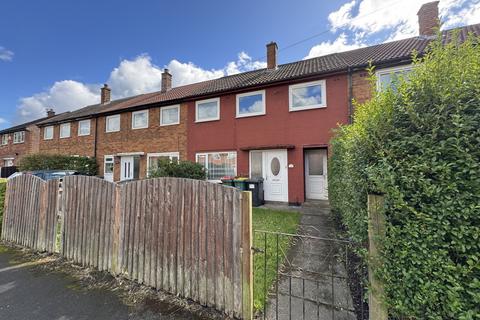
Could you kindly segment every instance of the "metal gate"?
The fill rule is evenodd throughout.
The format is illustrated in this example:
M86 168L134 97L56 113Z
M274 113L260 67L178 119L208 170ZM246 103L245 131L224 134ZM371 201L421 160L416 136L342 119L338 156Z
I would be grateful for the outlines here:
M354 253L355 246L348 240L323 238L309 235L290 234L258 230L254 232L254 306L256 310L255 319L349 319L368 319L368 309L364 301L364 286L361 282L365 269L359 265L360 261Z

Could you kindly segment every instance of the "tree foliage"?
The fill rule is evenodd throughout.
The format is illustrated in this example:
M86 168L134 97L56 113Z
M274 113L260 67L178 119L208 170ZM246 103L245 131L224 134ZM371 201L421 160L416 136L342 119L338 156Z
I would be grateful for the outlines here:
M377 273L385 281L387 303L392 316L400 318L435 319L480 319L480 50L477 39L471 37L462 44L454 41L444 46L440 39L431 44L428 54L421 58L414 57L414 69L407 79L401 80L395 88L376 93L368 103L356 106L355 121L353 125L339 128L333 144L333 155L330 161L329 188L331 202L335 212L339 214L351 237L358 241L366 241L367 221L366 204L368 191L385 193L387 233L382 254L383 266Z
M39 154L34 154L28 155L22 158L18 166L20 171L52 170L70 170L79 172L86 175L96 175L97 171L97 164L95 158L87 157L80 157L64 155L46 154L37 153Z
M205 169L201 164L193 162L187 161L171 161L168 159L159 159L157 167L149 171L149 177L171 177L186 178L200 180L206 180L206 173Z

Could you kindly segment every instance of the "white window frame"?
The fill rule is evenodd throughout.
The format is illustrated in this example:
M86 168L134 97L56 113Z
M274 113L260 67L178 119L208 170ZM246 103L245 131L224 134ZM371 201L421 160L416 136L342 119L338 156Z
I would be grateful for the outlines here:
M1 144L2 146L7 145L8 145L9 135L10 134L3 134L2 137Z
M69 122L64 123L60 124L60 131L59 136L61 139L64 138L70 138L71 136L71 123ZM62 127L67 126L68 124L68 136L66 136L62 135Z
M211 98L213 99L200 100L195 102L195 122L202 122L215 121L220 120L220 98ZM199 104L214 102L214 101L217 102L217 108L218 110L217 115L218 113L217 117L202 119L198 119L198 110Z
M105 118L105 131L106 133L115 132L119 132L121 127L121 115L119 114L115 114L117 115L113 115L107 116ZM109 119L114 119L112 118L117 118L119 119L118 123L119 123L118 129L113 130L109 130L109 125L108 127Z
M106 167L105 164L110 163L112 163L113 164L112 175L114 175L115 165L115 159L113 155L104 155L104 165L103 172L105 177L106 169L105 171ZM111 161L107 161L107 158L111 158Z
M149 122L149 110L147 109L148 110L143 110L132 112L132 129L143 129L148 128ZM144 126L136 127L135 128L135 123L134 118L135 120L135 115L141 114L144 113L146 114L146 123Z
M236 95L236 118L249 117L254 116L265 115L266 113L266 97L265 90L260 90L258 91L250 92L239 94ZM240 98L245 97L252 96L254 95L261 95L262 97L262 104L263 110L259 112L240 114Z
M214 154L227 153L231 154L235 154L236 161L235 164L235 171L234 176L238 175L237 174L238 164L238 155L236 151L213 151L211 152L202 152L196 153L195 158L195 162L198 163L198 157L201 156L206 156L207 162L208 160L208 155ZM208 177L208 168L207 168L204 166L207 171L207 181L216 183L220 183L222 181L220 180L209 180Z
M381 86L380 76L382 75L391 74L400 71L409 71L413 69L415 67L411 64L407 64L409 65L404 65L392 67L387 68L377 69L375 73L376 79L376 88L377 92L381 92L382 89Z
M174 106L170 106L162 107L160 109L160 126L164 126L177 125L180 123L180 105L172 105ZM163 118L162 115L162 111L165 110L169 110L171 109L178 109L178 118L177 122L173 123L166 124L162 123Z
M54 136L54 126L47 126L43 128L43 139L46 140L53 140ZM47 129L50 130L51 128L51 136L49 137L46 136Z
M25 139L25 131L18 131L13 133L13 144L15 144L24 143ZM19 134L21 138L22 139L16 139L16 138Z
M292 112L305 110L325 108L327 107L327 99L326 94L327 96L326 85L326 80L317 80L319 81L314 81L295 84L289 86L289 111ZM312 105L308 106L300 107L293 107L293 90L299 88L311 86L315 86L313 85L320 85L322 89L322 100L321 104Z
M172 159L172 157L177 157L180 162L180 156L179 152L164 152L160 153L147 153L147 160L146 167L147 172L146 173L148 178L149 174L149 166L150 158L153 157L169 157L171 161Z
M78 121L78 136L86 136L90 135L91 131L91 120L89 119L85 120ZM88 123L88 133L84 134L81 134L81 127L82 123Z

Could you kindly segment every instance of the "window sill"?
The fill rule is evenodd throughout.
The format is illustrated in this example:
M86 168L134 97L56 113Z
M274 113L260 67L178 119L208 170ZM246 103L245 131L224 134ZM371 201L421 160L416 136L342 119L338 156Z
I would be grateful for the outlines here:
M289 112L303 111L305 110L322 109L327 108L327 106L325 105L316 105L312 106L304 107L299 107L295 108L289 107Z
M252 117L262 116L266 115L266 112L261 112L263 113L256 113L240 115L238 113L236 116L237 119L241 118L245 118Z
M219 118L213 118L211 119L204 119L200 120L196 119L195 122L195 123L210 122L214 121L218 121L221 119Z

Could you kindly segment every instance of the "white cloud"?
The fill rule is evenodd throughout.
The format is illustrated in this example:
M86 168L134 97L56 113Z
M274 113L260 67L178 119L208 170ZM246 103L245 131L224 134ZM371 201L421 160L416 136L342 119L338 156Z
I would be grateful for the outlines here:
M46 109L52 107L53 107L57 114L63 112L67 111L95 103L99 100L99 91L97 94L93 89L94 86L85 84L71 80L62 80L54 83L52 87L45 91L31 96L20 99L17 109L17 122L23 122L46 116ZM98 84L96 87L100 87Z
M400 1L396 0L354 0L344 4L336 11L329 14L329 20L332 31L341 30L348 30L352 32L354 37L363 42L368 42L369 38L383 32L387 32L386 41L397 40L418 35L418 20L417 13L422 4L432 0L404 0ZM442 0L439 4L440 17L444 28L476 23L480 22L480 0Z
M319 44L318 44L311 48L308 54L304 59L307 59L320 56L326 55L332 53L346 51L356 49L360 47L365 46L365 44L355 40L351 43L348 43L347 35L345 33L341 33L338 38L333 41L334 42L329 41L325 41Z
M0 47L0 60L3 61L11 61L13 59L14 53L12 51L5 48L1 46Z
M0 117L0 125L8 123L9 122L5 119Z
M53 108L57 113L74 110L90 104L98 104L101 84L88 84L70 80L54 82L53 86L44 91L28 97L21 98L17 107L17 117L16 122L22 122L45 116L46 108ZM160 90L162 68L154 64L149 54L142 54L131 60L126 59L121 61L118 66L112 70L107 81L112 90L112 95L114 99ZM254 61L246 52L240 52L236 60L228 63L222 69L204 69L191 62L183 62L173 59L166 66L172 75L173 87L218 78L224 76L266 67L266 62Z

